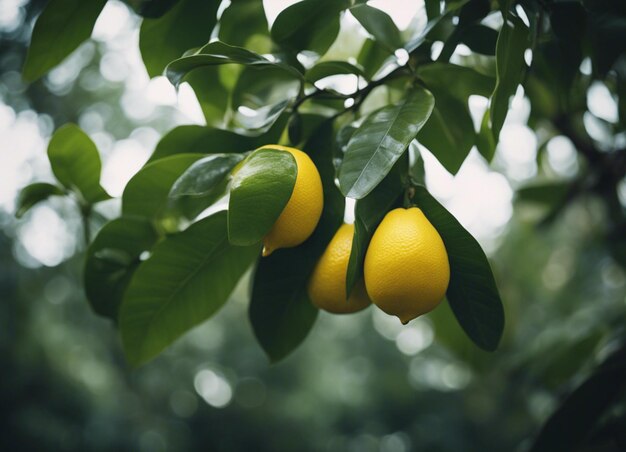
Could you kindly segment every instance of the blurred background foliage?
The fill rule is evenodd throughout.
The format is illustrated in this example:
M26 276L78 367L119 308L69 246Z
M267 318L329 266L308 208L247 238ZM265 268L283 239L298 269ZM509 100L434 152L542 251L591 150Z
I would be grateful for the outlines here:
M454 179L426 152L427 185L478 238L490 255L505 306L507 323L503 341L497 353L482 353L463 335L447 305L405 327L374 308L346 317L323 314L304 345L282 363L271 366L253 338L246 314L247 281L242 281L227 306L148 365L132 371L126 366L114 326L91 312L81 288L83 248L79 214L68 200L56 199L36 207L19 221L13 216L17 190L32 180L52 180L44 150L52 130L69 121L78 123L98 145L105 163L102 182L111 194L119 195L126 181L144 163L161 135L177 124L201 122L202 112L185 86L178 95L162 76L149 80L137 49L139 18L123 3L110 0L90 40L45 78L28 86L22 82L20 73L33 22L45 1L0 0L0 363L5 372L0 381L0 450L134 451L189 450L408 451L527 450L539 430L564 397L595 371L597 365L622 345L626 305L623 212L626 201L626 182L622 178L611 193L562 187L562 181L582 180L590 163L568 131L562 102L581 102L581 124L577 124L597 152L625 147L624 117L618 113L619 72L594 67L609 74L601 81L580 83L564 95L550 87L543 72L554 70L549 61L534 65L523 90L515 97L491 168L475 150ZM586 450L620 450L626 429L623 388L614 395ZM341 46L347 54L359 53L348 23L342 23ZM102 219L119 208L114 199L98 207ZM577 81L591 73L589 58L583 60ZM256 44L260 52L268 43L261 36ZM553 49L536 53L540 63ZM479 65L482 57L460 54L455 58L474 58ZM424 25L415 20L404 29ZM554 134L554 123L566 128ZM626 64L623 53L616 67ZM538 189L538 181L552 184Z

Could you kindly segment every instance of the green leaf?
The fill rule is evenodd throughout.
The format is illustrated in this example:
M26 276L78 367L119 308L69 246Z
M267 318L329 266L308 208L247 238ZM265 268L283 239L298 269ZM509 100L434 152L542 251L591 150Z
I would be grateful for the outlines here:
M299 94L301 87L301 75L296 76L292 71L286 71L283 67L274 65L245 66L238 79L232 94L231 104L232 114L232 119L229 124L231 128L242 128L248 131L265 130L275 122L285 109Z
M125 188L122 197L122 214L126 216L134 216L157 219L164 216L168 207L169 193L175 181L195 162L203 156L199 154L180 154L155 161L147 164L129 180Z
M264 57L256 53L243 48L229 45L219 41L214 41L204 46L195 53L176 59L169 64L166 69L166 74L172 84L179 85L190 71L203 67L227 64L239 64L249 66L273 66L281 68L296 77L301 78L301 74L295 69L287 64L271 61Z
M467 67L446 63L437 62L420 66L417 71L418 75L429 87L453 96L467 104L467 101L470 95L478 95L486 97L490 96L495 86L495 78L480 73L473 69Z
M27 81L35 81L61 62L70 54L84 41L89 38L96 20L107 0L50 0L41 14L36 21L23 70L23 78Z
M378 186L365 197L357 201L355 207L354 233L352 249L350 254L346 278L346 292L349 296L354 286L363 275L363 264L366 252L373 234L387 212L401 205L404 188L403 178L407 171L408 158L401 158Z
M36 204L47 199L51 196L62 196L66 194L61 187L47 183L34 183L25 187L21 190L17 201L16 212L15 214L17 218L20 218Z
M489 127L489 121L490 113L488 109L484 113L481 123L481 127L479 132L476 137L476 146L480 153L487 161L487 162L491 162L495 154L496 145L495 140L491 131Z
M224 66L208 66L195 69L186 75L185 80L191 86L195 93L203 113L208 126L219 127L224 125L224 117L228 110L231 91L224 84L221 72Z
M473 51L480 54L491 56L495 55L496 44L498 36L498 32L483 25L475 24L464 28L459 37L459 41L468 46Z
M473 124L467 105L455 98L448 95L446 91L433 91L435 98L435 104L432 114L417 136L418 141L430 150L442 165L452 174L456 174L465 160L474 144L475 134Z
M424 1L427 17L429 21L432 20L437 17L441 14L441 1L439 0L426 0Z
M321 55L327 51L335 40L338 34L340 26L340 12L349 6L349 0L303 0L288 7L279 14L272 26L271 33L272 39L278 44L286 49L296 52L304 50L311 50Z
M153 358L185 332L209 318L226 302L237 283L258 255L259 247L233 247L228 243L226 228L226 212L219 212L194 224L184 231L166 239L155 247L151 256L136 271L126 291L120 310L120 329L125 353L129 362L134 365L139 365Z
M433 109L434 99L431 93L424 88L418 87L410 91L402 101L395 105L389 105L370 114L350 139L339 174L339 182L342 193L348 197L360 199L365 196L382 181L394 164L400 157L428 119Z
M249 315L255 336L273 363L281 360L294 350L305 338L316 320L318 311L309 301L306 288L308 280L317 261L343 220L345 200L334 184L334 169L332 161L334 135L331 119L322 124L306 143L303 148L312 159L320 173L324 190L324 207L320 221L316 229L310 238L298 247L280 250L260 260L254 279L253 294L249 309Z
M365 75L361 69L354 65L344 61L324 61L319 63L318 63L305 72L305 78L308 82L312 83L330 76L344 74L353 74L353 75L365 77Z
M160 17L172 8L172 7L181 0L126 0L140 16L147 18L156 18Z
M150 221L141 218L129 217L122 217L107 223L99 232L87 250L84 272L84 285L87 297L93 310L97 313L117 321L118 310L125 290L134 272L140 263L140 255L151 248L156 242L158 237Z
M192 125L187 125L176 127L165 135L157 145L155 150L149 160L151 162L170 156L183 153L197 153L201 154L246 152L267 144L277 143L286 125L287 117L281 117L266 133L256 136L246 136L222 129Z
M608 356L593 374L589 377L568 396L542 427L529 452L548 452L556 450L574 450L585 444L588 437L598 423L615 403L619 400L620 393L624 390L626 378L626 349L623 345Z
M497 143L498 138L509 108L509 98L514 95L525 71L524 53L528 46L528 29L521 19L511 15L508 22L503 25L498 37L496 49L496 57L497 77L495 89L491 97L490 110L491 127L494 139Z
M254 35L269 37L269 31L262 0L234 0L226 9L220 18L219 38L222 41L232 45L250 48L249 43Z
M471 340L482 349L492 351L496 349L501 338L504 326L504 311L498 290L488 261L479 244L447 210L432 197L424 187L417 186L414 200L442 237L448 254L451 273L449 286L446 295L449 303L460 325Z
M220 2L216 0L180 0L174 7L161 17L157 19L144 19L141 25L139 40L139 46L144 63L150 77L161 75L170 61L180 57L188 50L202 45L209 41L211 34L216 22L216 13Z
M298 169L294 157L288 152L272 148L260 149L250 155L236 173L232 181L228 211L228 235L231 243L237 245L249 245L260 242L263 237L268 233L280 215L290 198L295 184Z
M176 198L188 196L199 197L209 197L213 199L222 193L229 175L234 166L246 157L242 154L212 154L194 162L186 169L173 185L169 194L169 198Z
M364 75L366 79L370 80L378 71L389 56L389 52L386 48L376 41L369 38L365 40L357 58L357 62L364 68Z
M350 8L350 12L359 22L363 26L367 32L373 36L375 40L385 46L388 51L392 53L403 45L402 39L399 30L389 15L379 9L370 6L366 4L360 4Z
M539 204L550 207L554 207L565 199L572 185L572 181L557 181L553 182L535 183L519 188L516 193L517 198L519 201Z
M48 155L54 175L61 184L71 190L77 191L83 201L91 204L111 198L100 185L101 161L95 144L79 127L73 124L66 124L55 132L48 146Z

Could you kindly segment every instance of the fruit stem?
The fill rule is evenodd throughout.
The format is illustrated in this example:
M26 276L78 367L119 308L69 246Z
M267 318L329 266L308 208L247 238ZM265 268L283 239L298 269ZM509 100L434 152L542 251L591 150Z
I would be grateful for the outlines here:
M415 187L411 185L409 185L405 190L404 196L403 203L404 208L408 208L412 207L416 205L413 200L413 199L415 195Z

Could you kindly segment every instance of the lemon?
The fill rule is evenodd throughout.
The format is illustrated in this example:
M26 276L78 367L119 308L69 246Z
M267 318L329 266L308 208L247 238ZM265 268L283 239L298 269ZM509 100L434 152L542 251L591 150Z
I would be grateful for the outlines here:
M354 233L354 224L343 224L337 231L328 245L315 267L308 284L308 293L312 303L319 308L335 314L345 314L360 311L371 304L364 287L363 280L358 281L348 299L346 295L346 276Z
M400 208L389 211L374 233L366 253L364 265L364 275L367 292L374 303L388 314L397 316L403 324L435 308L444 297L449 283L450 271L447 253L440 235L418 207L406 209Z
M313 232L320 218L323 207L323 192L321 179L318 170L308 155L297 149L279 145L267 145L262 147L282 150L290 153L295 158L297 169L297 176L291 197L270 231L263 239L263 256L267 256L277 249L294 247L304 242Z

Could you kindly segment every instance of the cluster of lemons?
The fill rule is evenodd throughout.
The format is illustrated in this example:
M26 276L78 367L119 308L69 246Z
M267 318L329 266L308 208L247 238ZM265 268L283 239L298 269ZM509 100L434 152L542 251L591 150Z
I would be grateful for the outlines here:
M354 233L354 225L344 223L337 231L314 268L308 284L308 294L314 306L332 313L341 314L357 312L373 303L388 314L396 316L405 324L417 317L434 309L445 296L450 277L450 269L447 253L440 235L418 207L398 208L387 213L373 235L365 256L363 278L357 282L348 298L346 288L346 277ZM268 147L289 152L295 159L298 171L294 188L288 203L263 241L264 246L263 255L267 256L276 249L294 247L304 242L314 231L323 210L323 190L320 176L315 165L305 153L294 148L274 145Z

